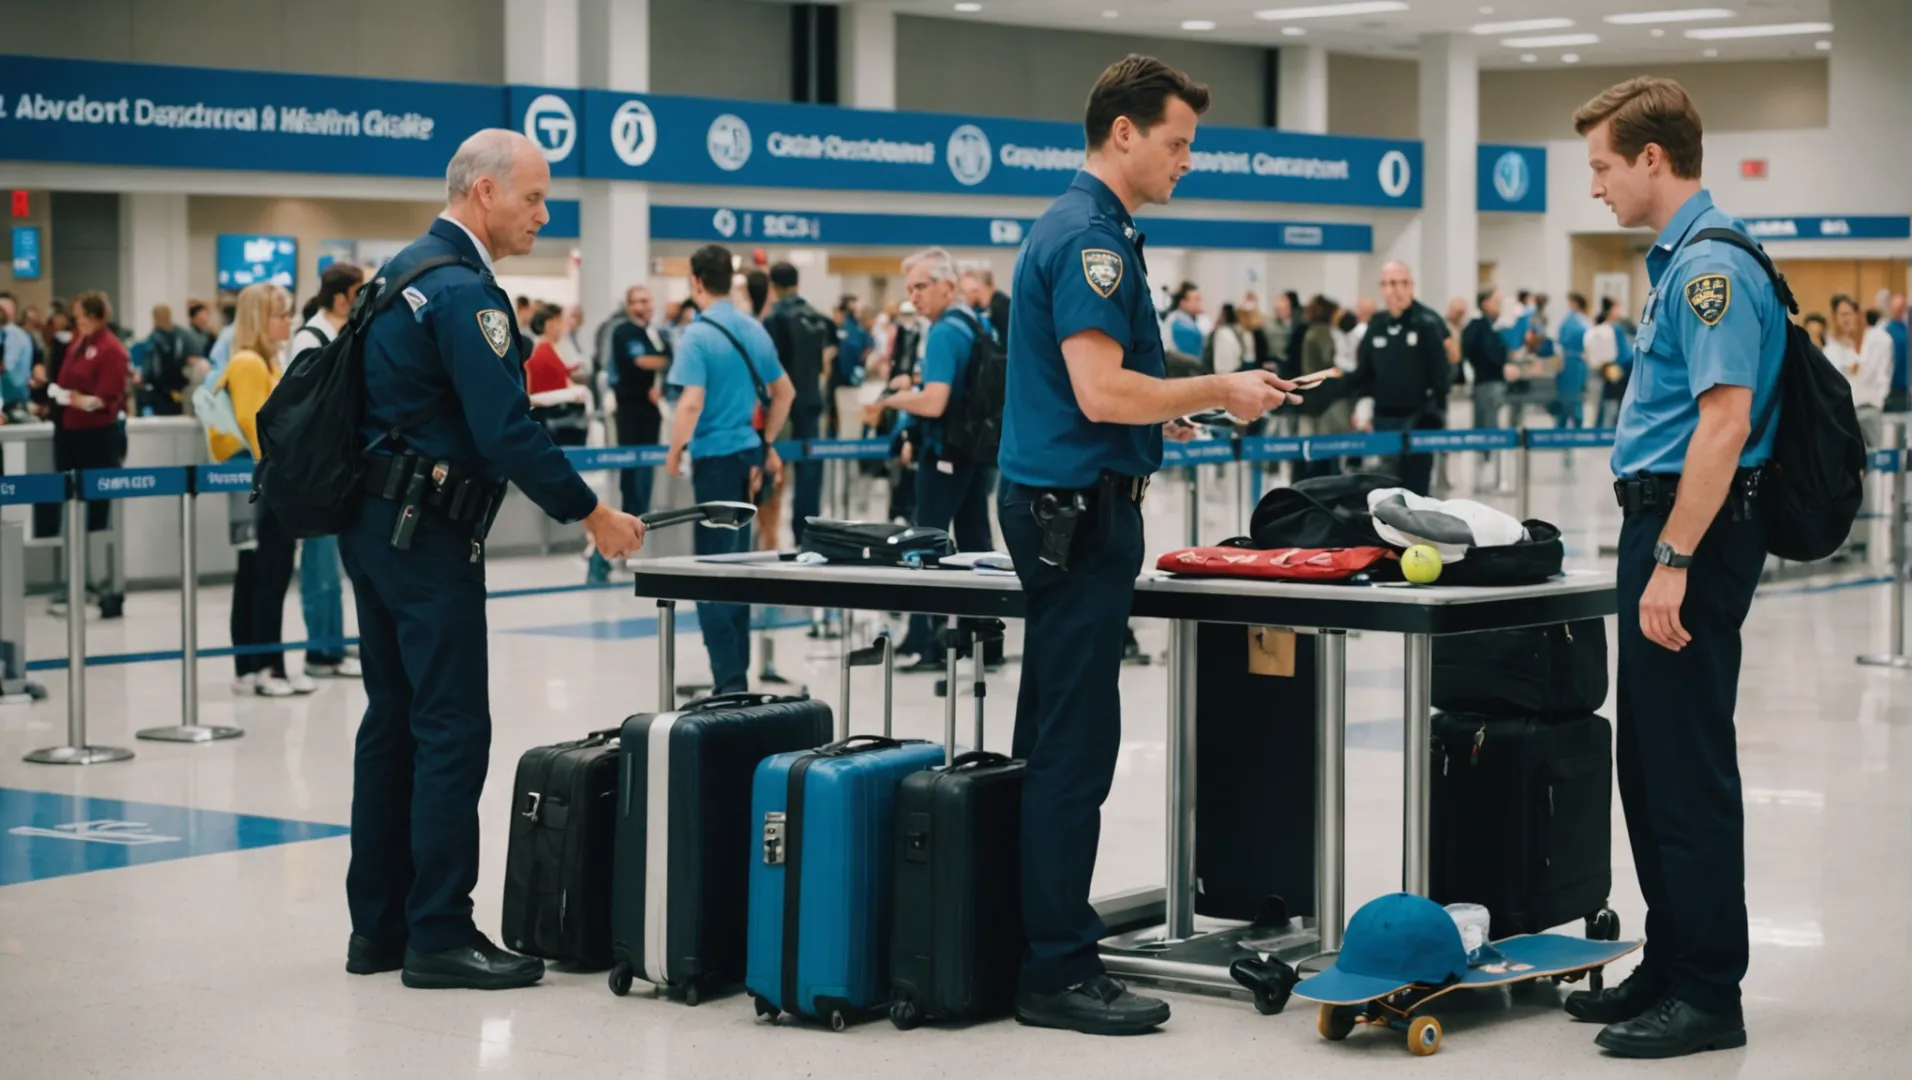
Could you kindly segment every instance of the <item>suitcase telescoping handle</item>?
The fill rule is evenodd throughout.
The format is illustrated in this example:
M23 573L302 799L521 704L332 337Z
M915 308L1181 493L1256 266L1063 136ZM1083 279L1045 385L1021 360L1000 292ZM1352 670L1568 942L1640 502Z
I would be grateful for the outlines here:
M840 703L836 727L836 737L840 740L848 738L851 707L851 671L852 667L882 665L884 702L883 719L883 736L888 737L892 734L894 654L893 642L886 628L878 634L870 646L860 649L849 650L844 653L841 670Z
M760 706L774 703L781 699L778 695L755 692L734 692L700 698L683 706L681 712L692 713L731 708Z
M862 735L853 735L819 748L815 752L816 756L833 757L846 756L850 754L896 748L904 745L903 741L886 736Z
M972 656L974 668L973 696L975 704L974 749L981 752L985 739L985 710L986 692L984 643L1002 639L1003 625L1001 620L949 617L941 636L946 650L945 699L945 768L954 768L960 760L956 754L958 663L965 650Z

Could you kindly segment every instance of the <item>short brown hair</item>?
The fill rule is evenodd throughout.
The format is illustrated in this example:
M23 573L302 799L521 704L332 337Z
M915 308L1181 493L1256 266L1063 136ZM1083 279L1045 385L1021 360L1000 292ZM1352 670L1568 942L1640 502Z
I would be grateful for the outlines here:
M1178 97L1199 115L1207 110L1210 100L1209 88L1191 80L1186 74L1151 57L1131 54L1107 67L1096 82L1088 97L1084 123L1087 148L1091 151L1098 149L1107 139L1117 118L1125 115L1144 132L1164 118L1169 97Z
M1583 136L1603 123L1609 123L1609 144L1631 165L1648 144L1658 144L1666 155L1673 175L1685 179L1699 179L1702 171L1703 149L1703 126L1699 112L1684 87L1672 79L1646 76L1624 81L1604 91L1577 110L1573 118L1576 132Z
M111 321L112 313L110 302L103 291L90 290L78 294L72 302L73 306L89 318L103 323Z

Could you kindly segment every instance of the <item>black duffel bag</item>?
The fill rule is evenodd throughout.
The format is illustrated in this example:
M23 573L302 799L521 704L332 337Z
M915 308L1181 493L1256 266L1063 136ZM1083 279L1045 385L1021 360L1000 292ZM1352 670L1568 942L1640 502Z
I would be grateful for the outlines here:
M1376 534L1368 504L1369 491L1400 486L1398 478L1381 473L1349 473L1303 479L1288 487L1273 488L1264 494L1250 517L1250 539L1253 547L1264 550L1291 548L1322 549L1388 545Z
M1604 620L1595 618L1559 624L1434 637L1432 661L1432 705L1445 712L1472 713L1497 717L1582 715L1600 710L1608 696L1608 648Z
M807 516L800 552L815 554L834 564L934 566L942 557L954 554L957 549L949 533L941 529L881 522L850 521Z
M1485 587L1535 585L1551 580L1563 572L1564 546L1559 528L1549 523L1534 518L1522 523L1528 538L1513 544L1469 547L1462 560L1444 565L1438 585Z

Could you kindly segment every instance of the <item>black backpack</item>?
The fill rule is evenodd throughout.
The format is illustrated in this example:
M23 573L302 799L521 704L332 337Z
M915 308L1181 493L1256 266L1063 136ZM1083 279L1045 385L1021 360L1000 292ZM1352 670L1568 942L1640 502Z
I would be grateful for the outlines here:
M1767 552L1790 561L1813 561L1831 556L1847 541L1862 502L1866 449L1848 380L1824 355L1801 324L1788 320L1786 349L1773 406L1780 412L1771 461L1760 481L1759 505ZM1753 255L1770 278L1784 311L1797 315L1799 308L1788 284L1759 246L1735 230L1714 228L1700 231L1690 239L1726 242ZM1770 409L1751 436L1755 445L1774 421Z
M800 302L781 311L778 316L784 322L791 352L784 365L800 400L811 401L820 397L825 349L838 343L837 325L806 302Z
M964 391L961 398L952 402L944 417L944 445L971 463L995 467L998 459L1006 397L1007 352L1005 348L971 312L959 306L955 310L970 323L974 337L964 377Z
M256 416L261 457L254 469L253 501L263 503L295 538L304 539L337 534L351 523L364 473L364 443L361 429L364 413L363 343L367 328L413 281L429 271L465 261L453 254L426 258L393 282L379 277L360 290L343 329L321 348L303 350L292 362ZM442 408L442 402L404 419L388 433L392 439L432 417Z

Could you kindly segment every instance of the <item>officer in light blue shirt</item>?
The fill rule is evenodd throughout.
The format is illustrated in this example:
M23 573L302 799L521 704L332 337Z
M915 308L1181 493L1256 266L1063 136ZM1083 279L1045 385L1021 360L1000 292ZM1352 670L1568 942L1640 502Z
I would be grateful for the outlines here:
M1209 90L1153 58L1132 55L1108 67L1090 93L1085 116L1085 168L1032 227L1017 259L1012 291L998 517L1025 597L1024 659L1013 751L1026 761L1021 836L1023 931L1028 942L1015 1007L1021 1023L1095 1034L1138 1034L1168 1021L1167 1003L1135 995L1106 974L1097 951L1105 930L1089 898L1103 803L1110 791L1122 733L1119 679L1126 625L1143 556L1142 504L1150 474L1161 466L1163 434L1188 439L1194 430L1169 421L1215 406L1252 421L1284 401L1293 384L1261 369L1167 381L1162 340L1143 261L1144 238L1131 216L1140 205L1165 203L1189 168L1198 115L1209 105Z
M1203 355L1204 339L1199 320L1203 309L1200 289L1193 282L1184 282L1172 296L1173 309L1167 319L1171 338L1170 345L1178 352L1195 358Z
M1569 312L1561 321L1558 330L1559 349L1562 356L1562 368L1556 376L1556 421L1558 426L1578 428L1584 425L1584 401L1588 380L1584 342L1589 325L1587 318L1587 301L1582 294L1575 292L1568 295Z
M1587 104L1575 116L1576 129L1587 139L1593 195L1610 205L1622 227L1651 226L1659 234L1646 259L1650 281L1611 461L1624 518L1618 551L1617 777L1647 913L1643 962L1621 985L1571 995L1570 1015L1608 1025L1594 1041L1615 1055L1659 1058L1747 1044L1739 992L1749 958L1742 802L1734 718L1741 659L1740 631L1767 555L1758 504L1760 467L1770 459L1778 424L1777 387L1787 334L1787 317L1759 260L1729 242L1694 238L1709 228L1745 233L1701 185L1701 119L1684 89L1670 79L1645 77L1618 84Z
M736 309L728 298L735 270L731 251L715 244L699 248L691 258L691 297L699 313L677 345L667 381L680 389L666 466L672 476L681 476L686 451L691 459L693 492L697 501L752 501L767 475L774 484L783 464L762 433L781 431L795 397L795 387L781 366L771 337L759 322ZM698 614L717 694L747 691L749 605L698 603ZM697 529L694 541L697 555L722 554L749 549L749 530Z
M29 334L16 324L15 298L8 294L0 294L0 409L27 402L32 371L33 344Z

